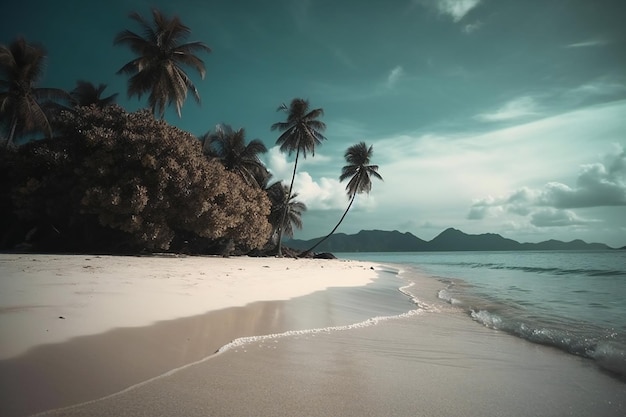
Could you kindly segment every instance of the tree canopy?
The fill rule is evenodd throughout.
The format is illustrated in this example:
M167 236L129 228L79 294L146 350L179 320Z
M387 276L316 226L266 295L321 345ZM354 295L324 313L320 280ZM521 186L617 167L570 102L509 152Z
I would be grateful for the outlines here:
M69 95L61 89L36 87L43 75L46 52L41 45L29 43L23 38L18 38L8 46L0 45L0 125L8 131L4 146L10 146L17 136L38 132L43 132L47 137L51 137L52 131L50 120L45 110L45 106L48 101L62 100L69 101Z
M297 98L277 108L286 114L285 119L271 125L270 130L281 132L276 142L281 152L296 156L289 184L281 181L268 185L272 175L260 157L268 149L260 139L246 140L243 127L236 130L226 124L217 125L214 130L198 138L167 123L164 119L166 108L173 104L180 118L182 106L189 92L200 102L198 90L185 70L190 68L204 78L206 71L204 63L196 53L212 51L204 42L186 42L191 32L178 16L168 17L155 8L148 20L136 12L129 14L141 31L122 30L114 39L114 45L128 46L136 56L117 72L128 75L128 97L148 95L148 109L130 113L115 104L117 93L104 96L106 85L80 79L69 93L60 89L39 87L46 57L44 46L19 38L8 45L0 45L0 132L4 145L0 150L0 250L24 247L42 251L185 251L197 253L247 253L256 250L267 254L272 247L282 257L282 236L293 237L294 229L301 229L306 205L297 200L294 183L300 157L314 156L316 148L326 140L323 108L311 108L307 99ZM347 188L350 201L341 223L357 194L371 190L370 176L381 178L375 165L369 165L372 149L361 143L348 149L340 181L350 178ZM18 146L10 146L19 135L26 137Z
M202 42L195 42L183 43L190 34L190 28L184 25L178 16L167 18L157 9L152 9L152 22L148 21L136 12L131 13L129 17L140 25L143 36L129 30L122 31L115 37L114 44L127 46L138 56L123 66L117 73L130 75L128 83L128 92L129 98L136 95L139 99L144 94L148 93L148 101L153 113L163 118L167 106L173 104L181 117L181 108L190 90L196 102L200 103L200 96L193 82L183 68L185 66L194 68L203 79L206 72L204 63L195 52L211 52L210 48Z
M22 219L31 221L34 226L47 222L60 234L70 230L72 222L96 219L99 226L121 232L129 247L153 250L168 250L177 236L187 236L193 239L204 238L214 245L221 240L231 240L240 248L250 249L262 247L269 238L271 227L267 219L270 212L270 202L263 190L246 184L239 176L226 170L218 161L209 160L204 156L199 142L190 134L155 119L146 111L127 113L117 105L102 108L94 106L79 108L75 113L64 112L59 123L62 136L54 140L35 142L19 151L21 162L28 160L40 168L16 173L13 180L15 210ZM41 207L34 203L46 201Z

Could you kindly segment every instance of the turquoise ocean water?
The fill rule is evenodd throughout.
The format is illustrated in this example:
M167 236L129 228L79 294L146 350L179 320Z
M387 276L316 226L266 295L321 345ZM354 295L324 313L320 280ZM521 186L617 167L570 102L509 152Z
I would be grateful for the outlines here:
M530 252L448 252L374 253L338 253L338 258L406 265L439 281L438 298L463 310L471 320L533 342L554 347L569 353L592 359L602 368L624 378L626 374L626 251L534 251Z

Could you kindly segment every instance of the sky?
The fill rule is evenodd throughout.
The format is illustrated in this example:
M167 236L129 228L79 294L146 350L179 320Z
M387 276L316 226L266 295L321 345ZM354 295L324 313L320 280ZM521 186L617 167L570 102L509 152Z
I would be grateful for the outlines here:
M39 86L73 89L78 79L107 85L106 94L119 93L118 103L130 111L145 107L148 101L126 98L127 77L115 73L134 56L127 48L112 45L116 34L125 29L140 30L127 14L134 11L148 18L154 6L169 16L176 15L192 30L188 41L204 41L213 52L200 55L208 71L204 80L189 70L203 100L200 106L189 97L179 118L173 109L167 112L166 121L197 136L212 130L218 122L245 129L247 140L261 139L270 150L263 158L275 179L290 181L294 158L280 153L275 143L279 134L269 128L284 117L277 107L297 97L308 99L312 108L324 108L325 142L298 164L295 191L308 208L296 238L307 239L324 235L332 229L347 206L346 184L338 181L347 147L362 141L373 147L373 159L385 181L373 180L371 193L360 195L337 232L352 234L362 230L399 230L429 241L450 226L471 234L494 233L523 242L538 242L550 239L602 242L616 248L626 245L626 1L618 0L283 0L78 1L28 0L1 7L0 43L7 44L18 36L43 45L48 53L46 73Z

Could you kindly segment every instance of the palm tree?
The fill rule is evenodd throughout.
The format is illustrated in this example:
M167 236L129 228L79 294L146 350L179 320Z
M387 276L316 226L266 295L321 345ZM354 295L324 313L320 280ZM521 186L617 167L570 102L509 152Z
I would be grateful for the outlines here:
M93 83L81 80L78 80L75 88L70 93L76 107L77 106L84 106L95 105L101 108L105 107L114 103L118 94L116 93L107 97L101 98L102 94L106 88L106 84L100 84L96 87Z
M289 197L289 188L281 182L276 182L265 189L268 196L271 202L271 210L268 220L273 227L272 238L274 240L282 229L284 235L288 237L293 237L294 228L302 229L302 215L307 209L305 204L295 200L299 194L295 193ZM283 216L286 211L287 215Z
M317 119L323 115L323 108L309 110L309 101L295 97L288 108L284 103L279 107L277 111L284 111L288 114L286 122L279 122L275 123L271 126L271 130L278 130L283 132L276 142L280 147L280 152L287 152L290 156L295 150L296 154L293 172L287 196L291 196L300 152L305 159L308 151L314 156L315 146L320 145L325 138L321 132L325 130L326 125ZM277 247L277 256L282 256L282 242L283 228L279 228L279 237ZM288 207L285 205L283 213L282 220L279 224L284 225Z
M194 84L181 66L188 66L196 70L203 80L206 72L204 62L193 53L198 52L211 52L210 48L201 42L180 43L187 38L190 33L190 29L182 23L176 15L170 19L166 17L157 9L152 9L153 24L149 23L136 12L130 13L130 18L136 21L141 27L144 37L129 30L122 31L115 37L114 45L120 44L127 45L138 57L124 65L118 72L131 75L128 84L128 97L137 96L140 100L143 93L149 93L148 102L154 114L158 113L163 120L166 106L174 104L180 118L181 108L190 89L196 101L200 104L200 96Z
M347 208L344 212L339 221L329 234L320 240L313 246L299 255L302 257L313 251L316 247L332 235L337 229L344 219L351 207L357 195L364 192L369 193L372 185L370 176L382 180L381 176L378 172L378 165L369 165L373 152L373 145L368 148L364 141L352 146L347 149L344 156L348 164L342 168L342 172L339 178L341 182L349 178L350 179L346 187L347 194L350 200Z
M203 152L209 156L219 158L226 169L230 171L238 173L248 185L256 185L261 187L261 179L264 175L266 170L258 155L267 152L267 148L260 139L254 139L247 144L245 142L245 130L241 128L235 132L230 125L217 124L214 132L209 132L202 136L200 139L203 144Z
M46 52L41 45L27 43L23 38L19 38L8 46L0 45L0 123L8 128L9 132L5 144L6 148L13 143L15 137L25 134L43 131L48 138L52 135L51 125L45 108L48 101L53 100L68 100L69 96L64 90L53 88L37 88L36 85L43 74Z

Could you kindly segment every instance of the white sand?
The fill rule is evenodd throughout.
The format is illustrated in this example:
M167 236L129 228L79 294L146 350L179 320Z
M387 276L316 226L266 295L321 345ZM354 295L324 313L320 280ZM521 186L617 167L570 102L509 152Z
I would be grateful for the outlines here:
M218 257L136 257L69 255L0 254L0 360L20 355L31 348L43 344L60 342L79 336L102 333L115 328L144 326L160 321L197 315L224 308L242 306L255 301L284 300L332 287L364 286L376 278L375 264L356 261L278 258Z

